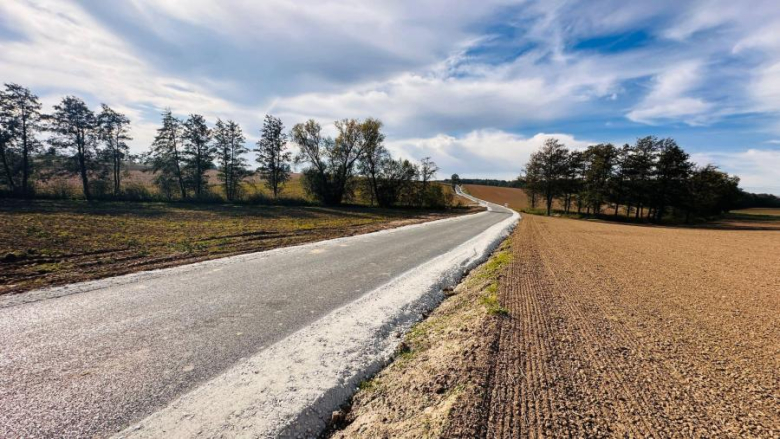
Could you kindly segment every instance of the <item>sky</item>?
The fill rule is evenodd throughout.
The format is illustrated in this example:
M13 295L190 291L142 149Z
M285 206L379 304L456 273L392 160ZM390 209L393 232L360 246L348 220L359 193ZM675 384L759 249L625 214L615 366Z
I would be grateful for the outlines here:
M440 179L457 172L461 177L516 178L531 153L550 137L557 137L572 149L603 142L630 143L642 136L674 137L699 165L712 163L741 177L741 186L749 191L780 194L780 6L777 1L621 1L399 0L395 1L321 0L3 0L0 4L0 82L15 82L33 89L48 110L65 95L78 95L95 109L104 102L132 118L133 152L147 151L165 107L180 116L201 113L213 123L219 118L239 121L251 142L257 141L265 113L280 117L288 127L313 117L333 134L333 120L374 117L383 120L387 145L397 156L418 159L429 155L440 167Z

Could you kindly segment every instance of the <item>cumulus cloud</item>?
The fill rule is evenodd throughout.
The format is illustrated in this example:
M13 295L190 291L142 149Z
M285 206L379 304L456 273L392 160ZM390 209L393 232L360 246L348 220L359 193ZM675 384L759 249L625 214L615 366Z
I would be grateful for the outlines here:
M572 149L581 149L594 142L588 142L563 133L539 133L531 137L524 136L499 130L476 130L461 136L454 136L442 134L426 138L412 138L388 142L388 148L394 153L402 157L417 160L429 156L441 167L440 179L458 172L461 177L515 179L521 172L532 152L540 148L548 138L556 138Z
M691 155L691 159L700 165L713 164L730 173L740 177L740 186L749 191L759 193L771 193L780 195L780 150L772 149L748 149L744 151L728 152L704 152Z
M168 106L179 112L201 112L212 118L246 115L245 109L210 93L202 84L173 76L162 75L123 41L95 20L86 10L71 2L41 1L0 2L0 14L6 18L5 24L25 37L4 42L0 51L0 77L7 81L18 82L41 94L43 103L50 107L66 94L80 95L95 107L102 101L127 114L133 122L136 144L148 145L153 135L158 113Z
M780 39L777 32L780 12L771 1L755 0L748 5L723 0L631 2L600 0L585 2L432 0L387 2L288 0L129 0L121 3L98 0L20 0L0 2L0 78L30 86L49 106L66 94L79 94L94 106L103 101L128 114L133 122L134 152L147 149L162 110L170 106L177 114L200 113L212 121L219 117L237 119L251 136L256 134L266 111L281 116L288 126L311 117L327 124L344 117L380 117L392 146L415 156L437 155L449 172L481 172L515 176L537 136L527 138L512 132L587 132L589 137L614 138L607 127L630 126L629 137L646 133L639 123L661 126L713 126L735 115L751 121L750 132L780 133L780 125L770 125L780 111ZM627 37L635 43L625 46L613 45ZM574 146L580 139L564 138Z

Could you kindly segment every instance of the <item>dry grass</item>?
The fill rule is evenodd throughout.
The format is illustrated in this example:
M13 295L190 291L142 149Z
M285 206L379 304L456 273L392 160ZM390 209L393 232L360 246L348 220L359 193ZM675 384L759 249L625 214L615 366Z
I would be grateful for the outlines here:
M175 265L230 255L373 231L394 226L438 218L466 211L432 212L398 209L255 206L222 204L204 205L181 203L132 203L112 202L90 203L79 201L32 201L4 200L0 208L0 294L25 291L34 288Z
M763 216L780 216L780 208L750 208L746 209L743 209L732 211L733 214L756 215Z
M470 396L477 394L486 387L488 345L496 328L497 320L495 288L499 275L511 260L511 251L505 246L487 262L473 271L426 320L414 326L401 343L396 360L373 379L364 383L353 399L351 409L335 431L329 432L335 438L429 438L440 437L450 429L450 415L453 410L460 411ZM473 437L467 433L459 437Z
M38 191L44 194L53 192L70 194L72 198L81 198L81 184L77 176L69 176L38 183ZM160 193L153 182L154 174L135 168L125 172L122 177L122 185L127 186L138 185L155 195ZM313 200L305 193L299 173L293 173L289 181L282 186L280 197L296 200L311 201ZM257 195L262 195L268 198L272 198L272 191L266 187L265 182L256 174L245 179L241 186L243 197L251 197ZM220 196L224 196L224 190L218 178L218 172L214 170L208 170L206 175L210 192Z

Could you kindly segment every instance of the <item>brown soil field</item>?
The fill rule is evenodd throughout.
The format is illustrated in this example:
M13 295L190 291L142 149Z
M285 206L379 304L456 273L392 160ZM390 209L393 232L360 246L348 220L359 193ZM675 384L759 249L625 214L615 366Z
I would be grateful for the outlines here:
M509 318L500 321L496 354L490 357L489 385L482 418L464 417L458 421L482 426L485 437L497 437L777 437L780 433L780 293L780 232L686 229L634 226L526 215L512 238L514 257L500 290L501 303L509 309Z
M470 212L468 208L434 212L427 211L396 209L263 206L215 204L112 202L1 200L0 205L0 294L16 293L36 288L178 265L209 259L326 239L363 233Z
M779 437L780 433L780 293L780 232L755 228L679 228L632 225L525 215L510 240L511 256L494 277L500 305L507 313L492 320L474 317L476 299L452 297L404 341L399 367L394 363L357 394L336 437L469 437L506 438L533 437Z
M511 209L520 210L530 208L530 200L523 189L467 184L463 186L467 193L475 197L501 205L508 205Z

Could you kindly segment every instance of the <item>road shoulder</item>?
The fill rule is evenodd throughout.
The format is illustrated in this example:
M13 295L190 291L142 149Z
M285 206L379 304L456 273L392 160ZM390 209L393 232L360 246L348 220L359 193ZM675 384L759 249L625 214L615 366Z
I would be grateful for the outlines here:
M453 290L448 292L448 297L427 319L419 323L399 342L394 362L370 380L364 381L352 400L349 408L334 414L328 435L334 438L364 438L387 437L411 438L428 437L472 437L480 433L474 429L485 422L463 422L467 420L477 420L483 412L479 406L485 399L484 391L487 387L489 357L494 351L500 322L504 317L505 310L498 305L497 298L498 284L512 257L508 239L486 262L474 270Z

